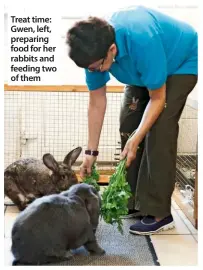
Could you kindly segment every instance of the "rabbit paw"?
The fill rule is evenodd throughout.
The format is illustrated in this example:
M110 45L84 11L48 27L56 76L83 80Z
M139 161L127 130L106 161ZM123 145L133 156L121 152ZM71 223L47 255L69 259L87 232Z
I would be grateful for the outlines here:
M34 201L36 198L34 194L29 193L26 197L27 197L28 201L28 203Z

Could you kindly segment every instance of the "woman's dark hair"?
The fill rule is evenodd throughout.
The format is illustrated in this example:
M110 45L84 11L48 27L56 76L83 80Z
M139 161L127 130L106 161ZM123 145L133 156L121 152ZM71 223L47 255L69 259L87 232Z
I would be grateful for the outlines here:
M115 32L112 26L106 21L102 19L95 17L89 17L89 19L76 22L72 28L68 31L67 36L67 40L66 42L69 46L69 57L75 62L78 67L87 68L91 64L107 56L108 49L115 41Z

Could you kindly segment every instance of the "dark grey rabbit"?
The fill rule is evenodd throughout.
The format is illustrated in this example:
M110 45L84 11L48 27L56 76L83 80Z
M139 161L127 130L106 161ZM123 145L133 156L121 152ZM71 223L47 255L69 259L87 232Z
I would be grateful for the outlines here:
M106 252L98 245L95 234L96 229L98 225L101 203L101 201L98 193L94 187L84 183L74 185L67 191L60 194L44 196L44 197L37 199L28 206L25 210L20 213L15 222L12 229L12 245L11 249L15 259L12 265L37 265L51 263L72 258L71 249L76 249L84 245L85 248L91 253L101 255Z
M70 168L74 163L82 151L82 147L77 147L67 154L62 163L58 163L51 154L45 154L42 160L40 160L33 158L22 159L15 162L10 165L5 169L4 174L4 189L5 195L11 199L16 205L20 211L25 209L27 205L36 199L45 195L55 194L68 189L71 185L78 183L78 181L74 171Z

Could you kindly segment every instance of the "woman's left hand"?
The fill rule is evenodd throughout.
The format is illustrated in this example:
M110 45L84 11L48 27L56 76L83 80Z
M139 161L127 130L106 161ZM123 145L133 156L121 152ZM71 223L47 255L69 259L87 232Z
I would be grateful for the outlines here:
M128 140L122 153L121 154L121 159L124 159L127 155L126 167L129 167L131 163L136 157L136 153L139 146L139 143L136 137L133 136L132 138L128 139Z

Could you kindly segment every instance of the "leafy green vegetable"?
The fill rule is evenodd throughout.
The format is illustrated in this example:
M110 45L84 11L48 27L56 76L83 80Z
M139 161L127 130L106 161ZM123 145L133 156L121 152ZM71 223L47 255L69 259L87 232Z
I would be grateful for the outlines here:
M128 200L131 196L131 192L129 184L126 181L126 159L123 160L121 160L116 168L115 172L110 178L109 184L108 186L104 191L102 195L102 200L101 215L106 223L113 224L117 223L117 227L120 232L123 233L122 225L123 225L121 216L128 214Z
M104 189L104 191L101 196L102 201L101 212L101 216L106 223L112 224L117 224L117 227L120 232L123 233L122 225L123 226L122 220L122 216L128 214L128 200L131 196L131 192L129 184L126 181L126 159L121 160L116 168L115 172L110 178L108 187ZM99 179L99 174L97 171L95 163L92 168L92 172L90 176L86 176L83 180L83 182L94 186L98 192L100 191L100 187L97 183Z
M92 167L92 171L90 176L86 176L83 180L83 182L93 186L95 187L97 191L100 191L100 187L97 182L98 182L100 174L99 176L99 174L97 170L96 169L96 164L94 163Z

